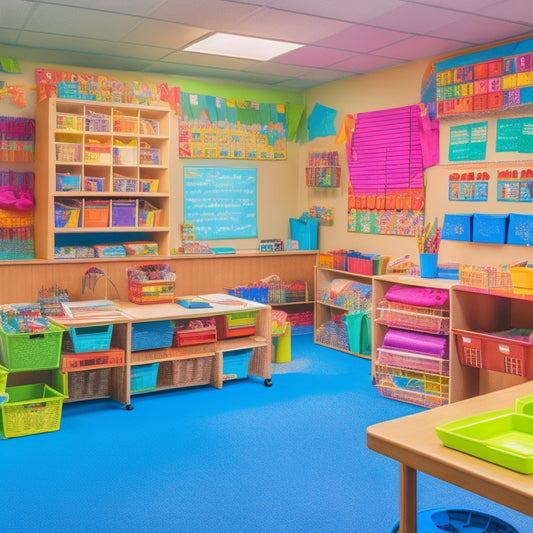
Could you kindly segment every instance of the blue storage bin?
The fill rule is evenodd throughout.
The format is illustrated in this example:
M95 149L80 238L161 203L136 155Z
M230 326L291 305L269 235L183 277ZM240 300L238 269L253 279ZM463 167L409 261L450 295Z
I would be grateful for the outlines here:
M154 391L156 387L159 363L152 363L150 364L133 366L131 367L130 388L131 394Z
M524 245L529 246L533 245L533 215L527 214L517 214L511 213L509 216L509 220L507 238L507 244Z
M421 510L417 515L417 531L425 533L439 533L445 531L470 531L473 533L520 533L512 525L496 517L480 512L466 509L440 508ZM396 533L400 530L397 522L390 533Z
M223 380L238 379L243 379L248 377L248 366L250 358L253 352L253 349L242 349L238 350L228 351L223 353Z
M308 218L306 220L290 218L290 232L291 240L295 240L298 241L299 249L308 250L314 250L318 249L318 218Z
M132 323L131 351L158 349L172 346L173 341L174 329L172 321L168 320L156 321Z
M62 351L67 352L81 353L88 352L109 350L110 349L113 326L112 324L104 325L70 328L63 336L62 345Z
M442 240L471 241L472 237L472 214L445 214L442 229Z
M473 218L473 236L472 241L476 242L485 243L505 244L507 237L507 230L509 215L507 214L484 214L474 213Z

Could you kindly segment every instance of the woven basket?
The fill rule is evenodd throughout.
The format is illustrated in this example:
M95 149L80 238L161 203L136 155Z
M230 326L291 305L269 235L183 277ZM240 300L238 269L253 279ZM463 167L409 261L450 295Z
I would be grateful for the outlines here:
M213 381L214 367L213 369L214 356L208 356L189 359L184 359L174 360L170 362L161 363L159 370L157 386L169 386L184 387L209 384Z
M105 369L89 370L81 372L72 372L68 374L68 386L69 400L80 400L98 398L105 398L110 396L111 379L111 367Z

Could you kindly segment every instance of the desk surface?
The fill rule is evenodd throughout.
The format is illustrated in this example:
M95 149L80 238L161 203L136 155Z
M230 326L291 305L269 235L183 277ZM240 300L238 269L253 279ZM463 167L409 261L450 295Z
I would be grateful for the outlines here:
M533 382L528 382L491 393L374 425L367 428L367 444L369 448L381 454L392 458L409 467L458 486L528 515L533 516L533 475L521 474L455 450L445 447L437 436L434 428L439 425L470 416L503 408L514 409L514 403L516 399L533 393Z

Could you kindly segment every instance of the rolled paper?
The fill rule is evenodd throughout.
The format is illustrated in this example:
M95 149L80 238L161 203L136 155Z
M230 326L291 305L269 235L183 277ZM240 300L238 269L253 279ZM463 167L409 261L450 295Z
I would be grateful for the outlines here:
M389 289L385 295L385 300L419 306L431 307L442 306L448 303L448 291L443 289L438 289L423 287L405 287L395 284Z
M448 355L448 338L445 336L441 336L415 332L390 328L385 335L383 342L383 346L388 348L418 353L443 357Z

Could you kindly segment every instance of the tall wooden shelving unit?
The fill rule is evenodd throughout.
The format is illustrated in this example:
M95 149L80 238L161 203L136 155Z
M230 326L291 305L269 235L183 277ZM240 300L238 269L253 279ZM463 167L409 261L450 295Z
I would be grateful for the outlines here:
M170 110L165 108L50 98L38 104L36 115L36 173L35 246L36 258L53 259L55 247L60 243L68 246L71 240L78 245L81 234L85 244L99 244L98 237L106 241L102 234L121 232L127 235L128 240L149 240L157 242L160 255L169 255L170 192L169 181ZM66 201L77 201L81 206L79 226L61 227L55 222L55 202ZM110 202L109 223L91 227L83 225L85 204L94 200ZM113 202L131 200L136 210L133 223L126 225L116 225L111 218ZM139 226L138 209L142 202L147 202L161 212L158 225ZM79 177L79 186L61 191L55 180L58 174ZM108 117L102 127L95 131L87 125L97 117ZM148 153L156 153L158 157L152 161L141 158L141 147L148 147ZM98 190L90 190L85 180L89 177L98 182ZM156 191L149 190L150 181L158 186ZM121 153L128 156L121 159Z

